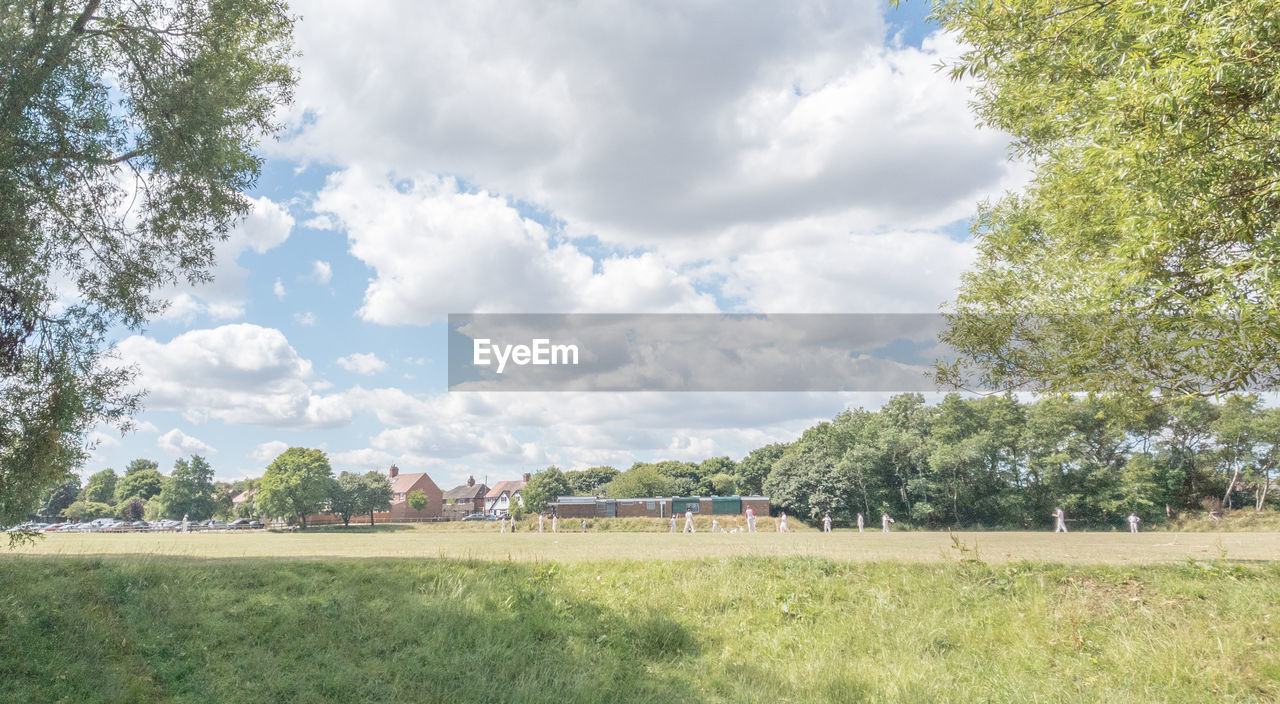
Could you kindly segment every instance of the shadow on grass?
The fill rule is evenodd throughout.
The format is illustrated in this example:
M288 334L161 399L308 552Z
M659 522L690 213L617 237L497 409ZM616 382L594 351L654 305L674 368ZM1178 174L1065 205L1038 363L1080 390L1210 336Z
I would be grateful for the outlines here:
M391 533L415 530L414 526L409 524L376 524L372 526L367 524L358 525L353 523L349 526L345 527L339 524L335 525L312 526L297 532L302 533L313 533L330 532L347 534L362 533ZM274 531L278 532L290 532L288 531Z
M48 558L0 562L0 583L5 584L0 623L0 701L143 702L147 701L526 702L676 701L687 699L692 683L658 674L663 663L699 655L699 641L687 627L661 613L624 611L598 603L563 585L554 565L471 562L371 561L352 563L245 561L223 564L168 559L132 561L88 558Z

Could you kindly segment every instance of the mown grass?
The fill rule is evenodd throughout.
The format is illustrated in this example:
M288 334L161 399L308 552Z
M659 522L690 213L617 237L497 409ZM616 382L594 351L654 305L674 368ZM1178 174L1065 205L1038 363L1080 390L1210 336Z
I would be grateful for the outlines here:
M812 556L859 561L894 560L914 562L934 562L951 559L951 542L946 532L918 531L883 534L877 531L859 534L855 531L737 534L677 534L621 531L540 533L534 531L500 534L496 525L474 530L462 530L443 525L421 524L345 530L307 530L294 533L242 532L112 534L102 533L56 533L13 552L24 555L147 555L204 558L429 558L534 561L592 561L621 559L656 560L708 558L731 556ZM1140 564L1220 557L1253 561L1280 560L1280 533L1171 534L1167 533L1074 532L1067 534L995 531L955 533L989 562L1031 561L1082 564Z
M1135 567L1072 567L1038 564L848 562L816 557L736 557L689 560L555 563L422 559L312 560L36 557L0 557L0 702L675 702L912 702L1273 701L1280 696L1280 565L1246 567L1214 561Z

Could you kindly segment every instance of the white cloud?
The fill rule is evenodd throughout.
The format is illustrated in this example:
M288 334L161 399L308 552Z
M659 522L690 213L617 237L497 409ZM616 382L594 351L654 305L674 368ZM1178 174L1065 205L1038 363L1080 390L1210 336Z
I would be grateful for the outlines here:
M424 176L408 182L372 175L358 168L331 175L314 208L331 214L347 228L352 254L376 270L359 313L364 319L385 324L424 323L449 312L541 312L625 310L707 312L716 310L713 298L694 289L693 282L653 253L605 259L598 273L591 258L569 243L551 240L542 225L523 217L503 199L489 194L460 192L455 181Z
M294 218L280 205L265 197L251 200L251 209L247 217L232 229L228 239L215 245L215 262L211 271L212 281L198 286L182 285L160 294L171 302L162 319L191 321L202 314L216 320L229 320L243 316L249 293L246 284L248 273L237 261L247 252L264 253L286 241L294 224Z
M183 333L166 344L139 335L128 338L119 344L120 359L139 366L137 386L149 392L146 401L149 409L180 411L192 423L212 418L228 422L282 427L331 427L349 422L353 412L332 398L316 396L307 383L312 374L312 363L300 357L280 331L251 324L235 324Z
M278 440L274 440L257 445L248 455L256 461L263 464L269 463L290 447L288 443Z
M273 294L279 299L283 299L286 295L286 290L280 278L277 277L273 286Z
M312 327L316 325L318 321L317 317L313 312L308 311L295 313L293 317L297 323L303 326Z
M158 427L153 423L143 420L145 421L135 421L133 426L135 431L141 433L154 433L159 432Z
M425 3L376 12L358 6L294 5L305 18L296 31L303 58L294 119L299 129L281 148L294 157L401 173L445 173L546 208L577 232L594 233L609 241L646 244L665 239L707 238L743 225L764 226L802 217L858 210L864 226L916 227L962 216L1007 173L1005 137L975 128L966 87L934 66L958 51L951 38L932 36L921 48L884 45L883 3L871 0L834 5L816 0L743 7L736 2L571 4L475 2Z
M319 284L324 285L330 282L332 275L331 265L325 261L318 260L313 263L311 278Z
M217 450L206 443L175 428L158 437L156 445L159 449L174 455L186 455L190 454L207 455L215 454Z
M119 437L99 431L93 431L88 434L87 441L99 449L118 447L121 443Z
M354 353L347 356L338 358L336 361L339 366L348 371L363 375L373 375L386 370L389 366L373 353Z

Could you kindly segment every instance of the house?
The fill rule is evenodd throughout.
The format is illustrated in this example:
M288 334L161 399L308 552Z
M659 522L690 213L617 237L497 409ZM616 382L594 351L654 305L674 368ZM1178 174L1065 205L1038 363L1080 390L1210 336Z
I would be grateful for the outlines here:
M237 509L255 496L257 492L255 488L239 493L232 497L232 501L233 509Z
M477 484L473 476L469 476L466 484L451 489L443 494L443 508L444 516L452 520L459 519L473 513L484 513L486 508L486 495L490 489L484 484Z
M441 518L443 511L443 493L426 473L402 473L394 463L390 468L389 475L392 485L392 498L389 519L394 521ZM416 510L408 504L408 495L415 490L421 490L426 494L428 501L427 506L421 510Z
M485 503L484 512L490 515L503 515L509 513L513 504L523 506L523 501L520 494L531 477L530 473L524 473L522 480L497 482L485 495Z

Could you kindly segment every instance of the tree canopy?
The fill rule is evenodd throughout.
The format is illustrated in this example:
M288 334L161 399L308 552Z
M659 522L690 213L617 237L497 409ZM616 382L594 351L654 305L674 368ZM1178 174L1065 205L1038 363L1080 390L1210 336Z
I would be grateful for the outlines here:
M257 485L256 504L268 517L288 517L305 528L307 515L322 511L332 492L333 479L331 467L326 454L322 450L293 447L286 450L271 463Z
M1087 2L934 0L932 17L958 36L965 50L950 67L954 75L974 78L973 104L981 124L1010 133L1014 154L1031 167L1028 187L982 207L973 225L979 255L949 310L949 326L942 338L962 354L961 364L941 367L941 380L955 384L1054 392L1083 391L1143 397L1155 391L1208 396L1236 391L1280 389L1280 120L1280 31L1274 0L1099 0Z
M136 329L164 308L163 289L172 284L208 280L215 246L251 207L244 193L256 180L262 159L253 152L262 138L276 134L278 107L289 102L295 79L290 63L292 22L283 0L173 0L169 2L126 2L118 0L21 0L0 8L0 522L9 522L32 508L47 490L86 458L85 431L101 422L125 427L140 398L127 390L132 371L106 358L109 331L120 326Z

